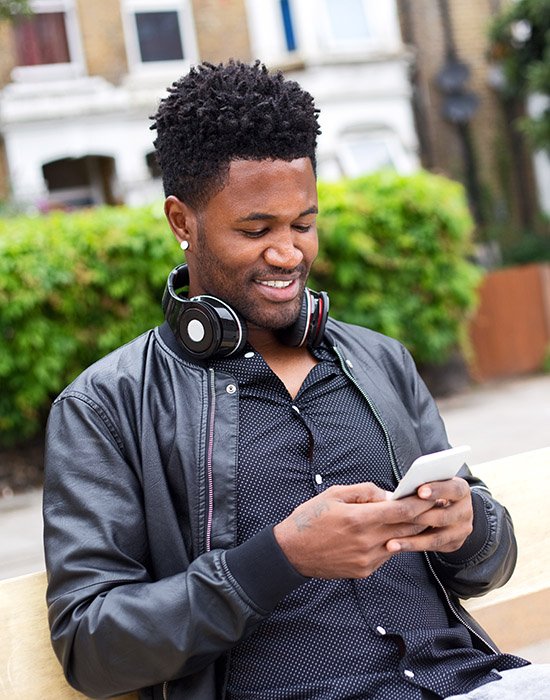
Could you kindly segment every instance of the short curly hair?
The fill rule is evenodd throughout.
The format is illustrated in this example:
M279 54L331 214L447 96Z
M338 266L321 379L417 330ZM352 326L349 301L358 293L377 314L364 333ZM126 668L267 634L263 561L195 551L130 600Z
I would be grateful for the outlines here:
M168 88L169 95L161 101L151 129L156 129L157 137L154 143L163 181L165 196L174 195L193 208L200 209L225 185L231 160L292 159L310 157L315 172L316 163L315 156L317 136L320 132L318 121L319 110L315 108L313 98L294 81L286 80L280 71L271 73L259 60L251 65L232 60L225 64L214 65L204 61Z

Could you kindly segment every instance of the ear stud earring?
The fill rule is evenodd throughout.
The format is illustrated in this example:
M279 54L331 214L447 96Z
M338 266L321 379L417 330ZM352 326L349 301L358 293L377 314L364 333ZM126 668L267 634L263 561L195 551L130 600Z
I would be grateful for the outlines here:
M189 241L185 240L182 240L180 243L180 247L182 250L183 251L187 251L189 248Z

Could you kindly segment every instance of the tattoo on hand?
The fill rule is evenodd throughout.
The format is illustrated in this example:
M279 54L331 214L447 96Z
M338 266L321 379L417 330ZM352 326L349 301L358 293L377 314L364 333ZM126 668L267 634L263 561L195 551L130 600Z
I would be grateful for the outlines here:
M321 514L329 509L329 504L325 502L321 501L311 505L305 512L298 513L294 517L295 524L298 531L301 532L311 526L313 520L321 516Z

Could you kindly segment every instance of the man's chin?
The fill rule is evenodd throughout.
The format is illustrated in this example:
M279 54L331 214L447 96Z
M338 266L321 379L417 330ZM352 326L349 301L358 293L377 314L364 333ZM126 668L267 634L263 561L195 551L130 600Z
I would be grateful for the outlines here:
M300 312L300 308L296 309L294 308L284 312L281 310L280 312L271 314L245 314L245 317L249 326L254 326L265 330L278 331L285 329L293 325L299 317Z

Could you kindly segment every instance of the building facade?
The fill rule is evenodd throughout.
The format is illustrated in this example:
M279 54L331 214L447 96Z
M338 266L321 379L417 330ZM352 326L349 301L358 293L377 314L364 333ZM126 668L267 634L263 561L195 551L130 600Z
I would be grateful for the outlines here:
M418 146L411 100L410 55L402 41L396 2L365 0L94 0L32 0L33 16L0 24L0 43L5 48L0 55L0 197L43 209L123 202L138 205L162 194L148 121L169 84L199 61L219 62L230 57L248 61L259 58L272 68L280 68L311 92L320 108L322 133L319 143L319 177L329 179L371 171L386 166L410 173L419 167Z
M501 88L502 75L490 52L488 33L493 18L515 0L398 0L398 8L403 39L413 53L411 79L421 162L427 169L445 174L464 183L468 189L471 207L478 224L482 226L500 225L525 230L535 228L539 210L550 214L550 161L544 152L533 153L515 125L525 106L512 104L504 99ZM530 102L532 110L538 106L536 100Z

